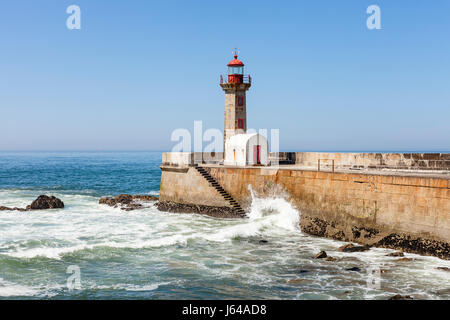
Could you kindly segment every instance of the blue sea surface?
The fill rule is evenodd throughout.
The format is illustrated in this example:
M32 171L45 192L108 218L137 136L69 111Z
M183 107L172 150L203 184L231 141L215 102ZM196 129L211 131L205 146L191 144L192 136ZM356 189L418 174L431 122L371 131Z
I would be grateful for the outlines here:
M151 191L159 191L160 178L161 172L159 166L161 162L161 152L13 152L0 152L0 188L5 188L58 190L58 192L83 192L98 196L105 195L113 195L121 193L140 193L145 194Z

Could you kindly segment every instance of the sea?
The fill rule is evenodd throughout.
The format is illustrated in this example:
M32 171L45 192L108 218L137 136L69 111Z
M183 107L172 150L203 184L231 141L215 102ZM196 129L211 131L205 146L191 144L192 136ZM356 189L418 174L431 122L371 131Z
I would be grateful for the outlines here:
M350 253L339 252L338 248L347 243L304 234L299 227L303 213L294 208L283 196L261 199L253 195L251 210L246 219L221 219L195 214L179 214L160 212L150 203L143 210L127 211L99 204L99 197L120 195L122 193L159 195L161 152L0 152L0 206L24 207L42 194L53 195L64 201L65 209L21 212L0 211L0 299L304 299L387 299L397 294L410 296L416 299L450 299L450 273L437 267L450 268L450 262L439 258L405 253L412 261L399 261L398 257L386 256L395 250L374 248L366 252ZM338 260L313 259L315 255L323 250Z

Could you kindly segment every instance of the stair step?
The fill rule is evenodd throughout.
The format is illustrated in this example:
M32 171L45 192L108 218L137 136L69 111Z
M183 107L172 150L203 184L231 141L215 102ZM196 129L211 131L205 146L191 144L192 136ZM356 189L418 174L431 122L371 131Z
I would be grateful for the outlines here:
M241 207L237 201L227 192L223 189L223 188L215 179L215 178L210 175L208 171L207 172L204 168L197 166L199 165L194 165L194 168L208 181L210 185L216 189L222 196L226 201L228 201L232 208L232 211L236 214L243 216L245 216L245 212Z

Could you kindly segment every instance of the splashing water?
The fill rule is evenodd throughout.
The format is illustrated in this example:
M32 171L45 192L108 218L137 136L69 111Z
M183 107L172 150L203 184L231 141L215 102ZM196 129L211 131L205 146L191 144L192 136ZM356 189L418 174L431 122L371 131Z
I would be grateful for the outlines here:
M28 204L40 194L52 194L65 201L66 209L35 212L0 212L0 298L88 298L217 299L230 298L253 299L384 299L396 294L406 294L425 299L450 299L449 274L436 267L450 267L450 263L436 258L405 254L415 260L405 263L396 262L396 258L385 255L393 250L375 249L361 253L343 253L336 250L343 242L309 236L299 231L300 213L282 197L263 199L256 197L251 190L252 204L247 219L217 219L200 215L163 213L152 207L137 211L127 212L97 204L100 196L122 193L143 193L146 181L155 181L146 187L153 195L158 193L159 171L151 169L159 165L160 155L135 153L107 154L72 154L68 155L29 155L0 157L0 166L7 169L5 173L0 173L0 205L21 206ZM69 291L67 287L68 267L74 265L80 267L81 289ZM377 265L383 270L380 289L367 286L368 270ZM320 249L339 260L334 262L312 259ZM30 179L26 169L31 162L41 174L40 179ZM143 181L134 190L131 181ZM346 271L351 267L359 267L361 272ZM76 177L67 173L72 172L77 167ZM109 181L110 175L111 185L95 181ZM133 167L133 173L124 169ZM84 181L78 187L76 181ZM56 182L58 187L51 186Z

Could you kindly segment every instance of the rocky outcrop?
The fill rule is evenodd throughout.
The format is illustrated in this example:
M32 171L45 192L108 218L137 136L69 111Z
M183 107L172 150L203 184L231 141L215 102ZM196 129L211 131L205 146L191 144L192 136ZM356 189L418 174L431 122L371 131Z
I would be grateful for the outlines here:
M397 294L397 295L391 297L387 300L413 300L413 297L406 295L405 296Z
M143 203L148 202L153 202L158 200L158 198L150 195L136 195L122 194L115 197L104 197L99 200L99 204L105 204L112 207L116 208L120 207L123 211L129 211L138 209L142 209L146 207Z
M27 209L23 208L19 208L15 207L13 208L2 206L0 206L0 211L19 211L24 212L22 211L27 211Z
M64 203L59 199L53 196L40 195L37 199L32 202L31 205L27 206L26 210L38 210L64 208Z
M155 203L155 205L160 211L176 213L193 213L209 215L209 216L221 218L242 218L242 216L237 214L231 207L220 207L199 205L185 204L178 203L166 201L160 202Z
M327 253L324 251L319 252L317 255L316 254L314 258L316 259L320 259L327 258Z
M368 251L370 248L371 247L367 245L363 246L356 246L352 244L348 244L341 247L337 249L342 252L361 252Z
M436 256L442 259L450 260L450 243L438 240L426 239L419 236L384 232L380 229L372 228L363 228L347 230L344 226L340 225L335 221L326 221L317 217L308 216L308 211L302 212L301 227L302 231L309 234L322 237L326 237L342 241L354 242L362 244L367 247L358 247L355 249L349 249L345 252L365 251L368 247L367 246L386 248L423 255L429 255ZM356 234L360 237L355 238Z
M414 260L415 259L404 257L399 259L395 260L398 262L410 262Z
M405 250L403 251L424 255L433 255L443 259L450 259L450 242L443 242L435 240L421 238L421 237L414 238L410 236L406 236L397 234L391 234L378 241L375 245L379 247L398 249Z
M450 272L450 268L446 267L437 267L436 269L444 271Z
M64 208L64 203L59 199L53 196L40 195L40 196L29 205L25 208L18 208L16 207L12 208L1 206L0 207L0 211L17 211L21 212L33 210L57 209Z
M344 269L347 271L360 272L361 272L361 269L358 267L350 267L352 268L348 268Z
M386 255L386 256L393 257L404 257L404 253L400 251L398 252L394 252Z

